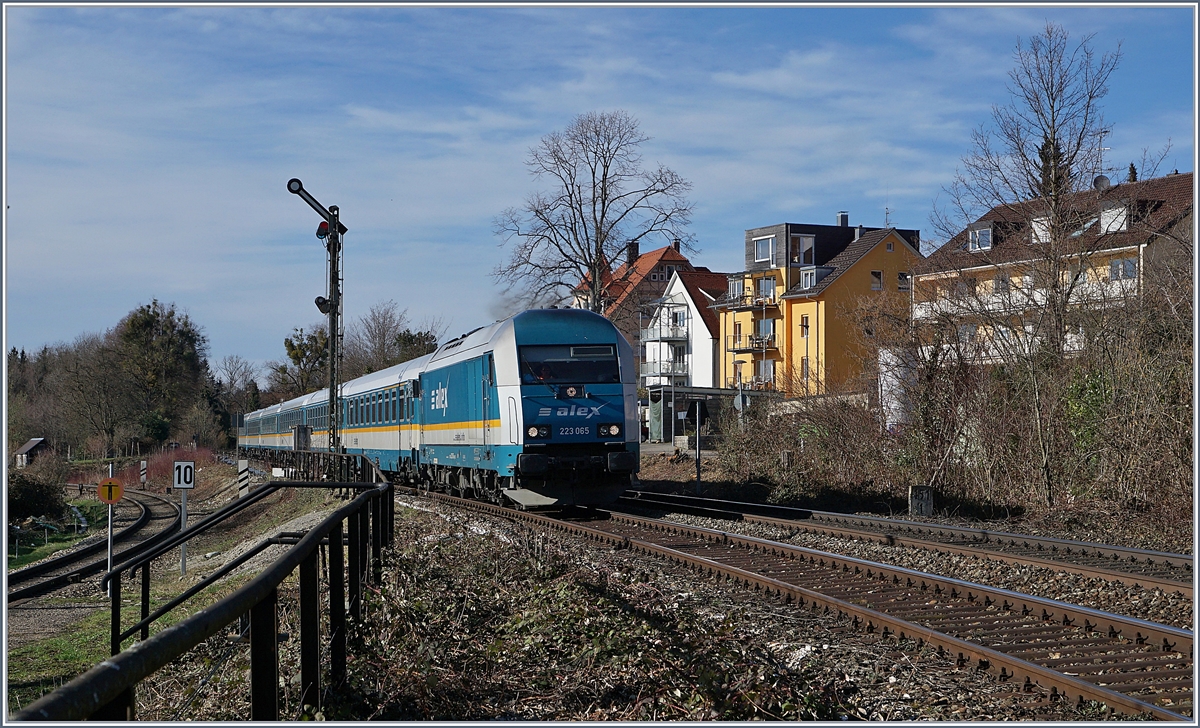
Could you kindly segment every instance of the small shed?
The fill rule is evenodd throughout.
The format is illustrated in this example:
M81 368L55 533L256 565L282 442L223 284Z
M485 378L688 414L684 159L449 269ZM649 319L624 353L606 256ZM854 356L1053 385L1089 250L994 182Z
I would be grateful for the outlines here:
M14 455L15 459L15 468L21 469L32 463L34 459L45 451L48 446L45 441L45 438L32 438L17 450Z

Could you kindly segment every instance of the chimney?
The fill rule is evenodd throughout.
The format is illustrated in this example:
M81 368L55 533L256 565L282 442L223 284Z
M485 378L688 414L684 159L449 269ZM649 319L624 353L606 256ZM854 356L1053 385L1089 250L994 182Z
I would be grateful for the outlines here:
M639 243L635 241L627 243L627 266L631 269L639 256Z
M681 245L681 240L675 237L672 243L672 247L675 251L679 252Z
M863 227L861 224L856 227L854 239L856 241L862 236L863 232Z
M844 227L848 227L848 211L839 211L837 214L837 226Z

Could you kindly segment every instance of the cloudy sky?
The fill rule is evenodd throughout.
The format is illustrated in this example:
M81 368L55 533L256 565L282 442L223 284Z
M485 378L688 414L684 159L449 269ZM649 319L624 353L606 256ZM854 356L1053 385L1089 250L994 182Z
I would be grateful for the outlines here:
M489 274L505 253L492 231L495 215L539 188L522 163L530 147L581 112L624 109L641 121L646 161L668 165L693 183L695 263L719 271L740 270L744 229L787 221L833 224L837 210L849 210L851 224L882 225L886 206L893 226L930 230L929 213L993 104L1007 102L1005 83L1015 45L1053 20L1077 38L1092 33L1099 52L1120 46L1124 55L1103 108L1114 129L1106 156L1123 177L1129 162L1171 143L1161 171L1194 169L1193 8L1185 7L685 8L613 7L48 7L5 5L5 346L31 349L109 328L130 310L153 299L176 304L205 329L214 359L233 353L258 362L283 357L283 337L322 318L311 301L325 290L325 252L313 234L318 218L285 184L295 176L325 205L339 204L347 228L345 263L346 314L351 319L392 298L417 322L440 316L452 336L492 321L501 311L498 287Z

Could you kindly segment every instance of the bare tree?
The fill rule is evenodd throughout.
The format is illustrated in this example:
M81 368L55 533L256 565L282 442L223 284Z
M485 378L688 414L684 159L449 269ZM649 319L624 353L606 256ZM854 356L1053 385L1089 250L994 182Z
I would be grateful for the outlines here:
M564 131L547 134L530 152L526 163L535 179L552 183L549 191L532 193L521 208L508 208L495 219L495 233L512 245L510 257L492 272L510 291L520 288L529 299L565 301L582 285L586 309L602 313L609 299L605 291L610 282L610 265L628 245L660 233L668 240L678 238L690 246L690 237L683 233L693 208L685 197L692 185L666 166L645 169L639 149L650 138L641 133L637 120L622 110L611 112L590 112L576 117Z
M951 260L965 250L975 255L972 261L956 263L962 268L948 299L962 310L951 312L954 323L985 321L994 345L1003 347L1027 376L1021 396L1028 402L1046 502L1052 505L1056 494L1060 393L1054 388L1067 351L1073 304L1099 236L1080 234L1096 224L1097 209L1080 204L1080 194L1091 186L1092 177L1102 172L1102 139L1110 130L1103 120L1099 102L1107 95L1107 80L1120 62L1120 47L1097 58L1088 35L1072 47L1066 30L1049 22L1041 33L1016 47L1008 85L1009 103L993 106L991 123L973 132L973 147L948 190L949 209L935 209L932 222L937 234L950 242L937 253ZM1018 269L1008 264L996 278L979 287L978 274L966 272L983 264L1007 264L1024 260ZM968 227L982 216L989 226L986 241ZM1009 299L1000 306L996 297Z
M438 341L445 333L445 327L439 318L430 319L417 326L410 324L406 309L400 309L394 300L389 300L372 307L366 314L350 325L344 349L345 360L342 371L345 378L350 379L395 365L428 353L435 349Z
M244 413L252 410L252 395L257 389L256 381L260 371L258 366L237 354L224 356L216 366L216 376L221 385L220 389L222 403L228 413Z

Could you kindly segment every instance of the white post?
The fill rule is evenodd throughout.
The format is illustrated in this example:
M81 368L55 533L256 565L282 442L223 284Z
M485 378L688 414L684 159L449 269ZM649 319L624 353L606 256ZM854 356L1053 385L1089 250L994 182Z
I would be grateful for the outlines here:
M112 504L108 504L108 527L107 550L107 559L108 571L111 572L113 568L113 549L114 539L113 535L114 527L114 520L113 515L114 509ZM111 591L112 585L110 580L106 594L111 597Z
M181 499L181 531L186 530L187 526L187 489L180 489ZM181 576L186 576L186 542L180 543L181 553Z

